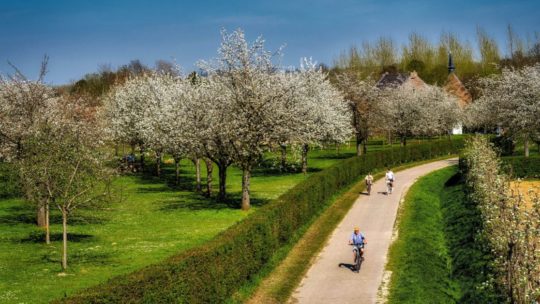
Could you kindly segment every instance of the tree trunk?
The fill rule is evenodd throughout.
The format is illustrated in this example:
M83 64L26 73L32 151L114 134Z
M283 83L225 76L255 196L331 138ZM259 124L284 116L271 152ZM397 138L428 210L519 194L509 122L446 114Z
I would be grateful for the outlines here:
M250 181L251 171L249 167L243 169L242 188L242 207L241 205L242 210L246 211L250 209Z
M48 201L47 202L45 208L45 238L46 244L50 244L50 207L49 207L50 205Z
M196 190L197 192L201 192L201 171L200 162L200 158L195 158L197 159L192 160L195 166L196 172Z
M205 159L206 169L207 174L206 189L206 194L209 198L211 195L212 190L212 186L213 176L212 178L213 170L213 164L211 160L207 159Z
M37 223L38 227L45 227L46 225L46 210L45 205L41 205L41 203L39 207L38 207L36 219L37 219Z
M362 145L363 140L357 133L356 138L356 154L357 156L361 156L362 155L364 151L363 152Z
M119 145L116 141L115 146L115 156L118 157L119 155Z
M367 140L364 140L362 146L363 154L365 155L367 152Z
M144 157L144 147L141 147L140 150L140 160L141 172L142 172L146 171L144 169L145 162Z
M307 156L309 148L310 147L306 144L305 143L302 147L302 156L301 154L302 162L302 172L303 174L307 174L308 165L307 162Z
M284 170L287 166L287 146L285 144L281 144L280 146L281 150L281 169Z
M162 152L160 151L156 151L156 173L157 177L160 177L161 175L161 170Z
M22 140L20 139L17 140L16 149L16 159L21 159L23 150Z
M227 167L226 165L222 163L218 163L219 183L219 190L218 199L223 202L226 198L226 187Z
M406 146L407 142L406 136L401 136L401 138L400 142L401 146Z
M528 137L527 136L524 140L524 149L525 157L529 157L529 141L530 141Z
M67 268L67 210L64 208L62 208L62 215L63 235L63 240L62 259L62 269L65 271Z
M181 158L179 157L174 157L175 167L175 185L179 186L180 176L180 164Z

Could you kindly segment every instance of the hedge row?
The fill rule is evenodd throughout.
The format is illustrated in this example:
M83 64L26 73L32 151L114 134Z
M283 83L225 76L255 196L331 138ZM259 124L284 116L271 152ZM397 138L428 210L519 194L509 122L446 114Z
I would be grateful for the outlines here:
M523 201L512 193L511 187L508 182L513 178L505 173L496 152L484 137L476 136L468 143L460 162L465 179L465 193L470 205L478 210L482 222L477 225L474 242L488 254L484 259L487 263L483 273L488 280L479 283L475 286L483 292L483 296L493 297L486 298L481 301L472 300L471 303L537 303L540 298L540 262L537 255L537 249L530 245L540 243L537 232L540 228L537 215L540 210L535 210L534 205L529 208L523 208ZM533 171L524 167L534 164L535 160L518 157L511 157L504 160L506 167L515 178L518 174L527 177Z
M58 301L60 303L221 303L227 300L238 288L251 279L270 259L276 250L287 243L296 231L324 208L329 198L341 189L369 171L376 171L388 166L396 166L404 163L429 159L443 155L456 154L463 146L463 139L453 141L442 140L400 148L395 148L364 156L347 159L334 166L313 175L277 199L262 207L244 220L228 229L206 244L183 252L160 263L149 266L133 273L113 278L107 282Z
M507 172L510 173L511 176L519 178L540 178L540 155L536 155L534 156L526 157L522 156L504 157L503 156L502 160Z

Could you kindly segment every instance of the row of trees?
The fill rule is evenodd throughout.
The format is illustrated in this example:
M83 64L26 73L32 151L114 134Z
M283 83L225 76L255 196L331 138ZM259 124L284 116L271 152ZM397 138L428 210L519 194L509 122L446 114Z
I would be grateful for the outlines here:
M108 64L100 65L97 72L87 74L81 79L70 85L63 86L59 88L62 93L72 95L81 95L91 97L97 105L101 100L99 98L106 94L115 86L123 83L130 78L154 72L165 74L178 75L178 70L174 62L165 60L157 60L153 68L143 64L139 59L135 59L126 64L114 69Z
M332 71L337 74L344 70L353 70L360 74L363 79L371 76L378 77L382 72L415 71L429 84L442 84L446 81L447 73L447 62L448 52L452 53L453 57L459 68L457 72L460 78L467 85L474 85L477 78L497 73L504 67L521 67L540 62L540 35L536 33L523 38L509 25L507 29L507 45L501 47L493 37L488 32L481 28L477 29L475 45L461 39L455 33L447 32L442 33L438 42L434 43L421 34L414 32L410 34L408 42L401 47L392 39L388 37L382 37L373 42L365 42L359 46L352 47L337 58Z
M307 155L309 145L319 145L325 142L342 142L348 139L351 133L347 108L339 91L331 85L326 76L311 60L304 60L299 70L290 71L284 70L274 63L276 55L264 49L264 41L260 38L251 44L247 43L241 29L230 33L222 32L222 42L217 59L208 62L202 61L198 63L205 77L194 76L183 78L168 74L155 73L131 79L111 93L106 101L111 130L115 139L141 148L154 150L158 166L157 173L163 152L173 155L177 170L180 159L188 157L195 160L206 159L208 170L212 168L210 161L217 165L219 172L219 198L224 200L226 193L226 170L232 163L243 170L242 190L242 209L250 208L250 175L255 166L261 162L265 150L276 148L284 149L292 145L301 145L303 152L303 171L307 171Z
M398 87L389 86L381 88L376 86L376 80L372 77L365 79L353 71L345 71L337 75L336 84L345 95L352 117L352 125L354 130L357 148L357 154L361 155L366 152L367 139L374 134L396 136L404 146L408 136L431 136L448 134L455 127L459 126L463 119L463 109L459 107L457 99L446 92L438 86L424 86L416 87L412 82L407 82L403 85Z
M524 144L524 153L527 158L529 156L530 144L532 141L540 143L540 64L524 67L520 69L504 69L500 75L494 75L480 80L482 97L474 102L467 112L467 124L472 127L483 128L490 130L494 130L498 128L502 133L502 135L514 141L521 140Z

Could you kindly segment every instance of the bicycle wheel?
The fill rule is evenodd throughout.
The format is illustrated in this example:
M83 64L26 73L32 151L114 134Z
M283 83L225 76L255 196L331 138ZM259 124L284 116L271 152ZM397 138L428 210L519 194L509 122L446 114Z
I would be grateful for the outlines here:
M357 251L356 262L355 269L358 273L361 267L362 260L362 256L360 252L360 250Z

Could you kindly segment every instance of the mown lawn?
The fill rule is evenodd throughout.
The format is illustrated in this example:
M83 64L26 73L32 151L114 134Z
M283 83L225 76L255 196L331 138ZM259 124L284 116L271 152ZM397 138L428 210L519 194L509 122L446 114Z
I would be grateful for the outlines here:
M194 193L194 165L186 159L182 164L182 184L178 187L171 186L173 165L165 165L165 178L161 179L150 176L135 175L118 177L114 180L115 197L110 204L102 207L98 210L77 210L69 221L69 271L64 275L60 275L61 221L60 214L54 210L51 216L52 245L44 245L42 231L35 227L33 210L18 198L0 199L0 303L46 303L53 299L68 295L79 289L97 284L117 275L129 272L159 261L175 253L203 243L249 214L238 209L241 186L241 171L232 167L228 172L228 189L231 199L229 203L218 203ZM254 172L252 182L253 211L259 206L278 196L306 178L302 173L280 173L271 168L261 167ZM354 155L354 146L344 146L339 149L311 150L309 157L310 174L323 169L343 159ZM214 171L214 185L217 189L217 167ZM387 146L372 146L371 153ZM203 183L206 171L203 164Z

